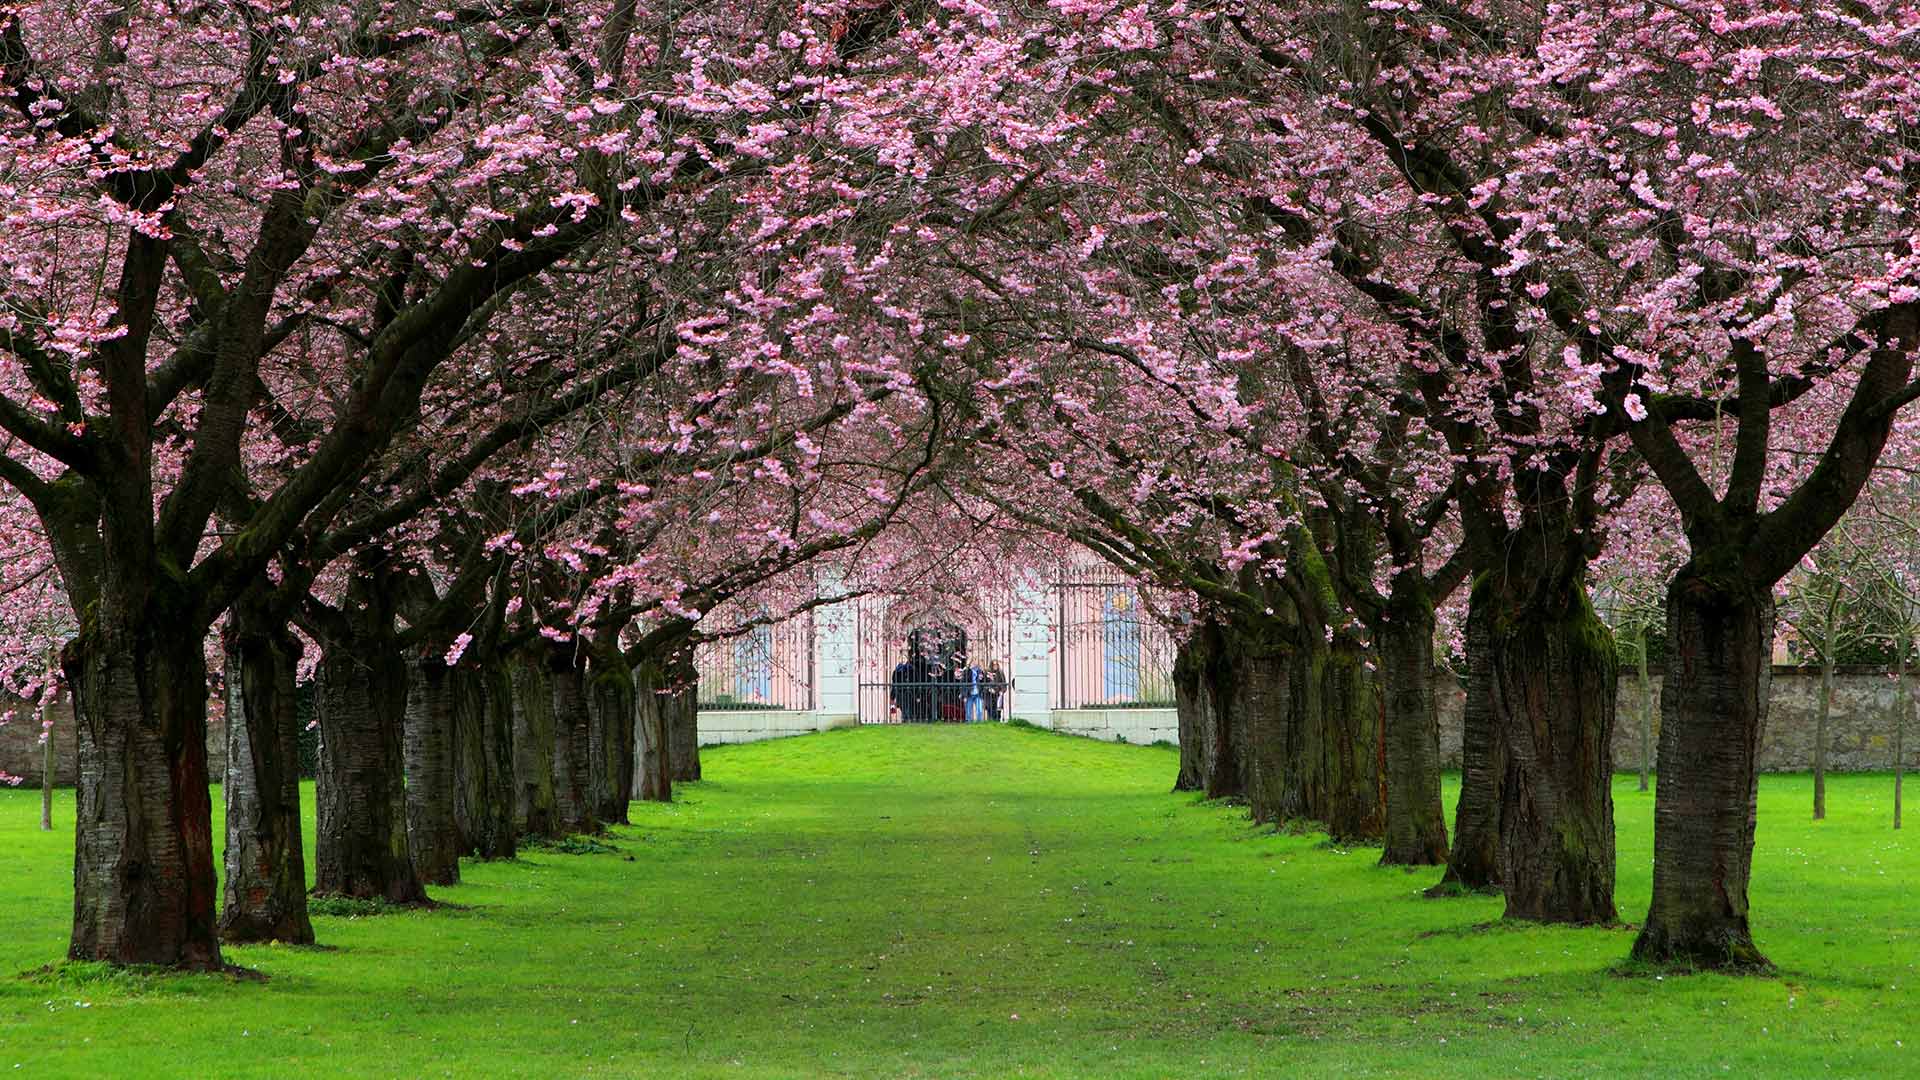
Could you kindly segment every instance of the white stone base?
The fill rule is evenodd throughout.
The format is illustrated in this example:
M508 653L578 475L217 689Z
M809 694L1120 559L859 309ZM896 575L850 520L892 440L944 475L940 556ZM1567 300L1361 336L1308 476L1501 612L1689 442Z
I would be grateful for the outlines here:
M1131 744L1146 745L1159 741L1177 745L1179 736L1176 709L1168 708L1055 709L1049 714L1053 730L1109 741L1118 738Z
M836 728L857 726L857 717L850 714L836 714L813 710L702 710L697 715L698 739L702 745L749 742L812 733Z

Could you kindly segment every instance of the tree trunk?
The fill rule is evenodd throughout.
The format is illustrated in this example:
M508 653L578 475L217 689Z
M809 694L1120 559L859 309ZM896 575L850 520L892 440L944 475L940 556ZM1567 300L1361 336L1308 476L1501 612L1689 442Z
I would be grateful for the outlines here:
M664 720L667 732L670 781L676 783L698 781L701 777L697 699L697 677L690 660L682 659L666 667L667 674L676 688L665 704Z
M299 723L296 708L296 671L302 648L298 638L244 598L231 614L224 640L227 699L227 764L223 786L226 836L223 905L218 929L227 942L276 941L310 945L316 938L308 914L298 772Z
M561 835L598 832L600 827L594 815L591 793L591 725L584 659L572 646L555 646L549 652L549 683L552 695L552 786L555 827Z
M676 713L683 711L684 693L667 689L666 672L654 661L644 661L633 669L635 691L632 724L635 730L634 770L636 779L636 798L645 801L667 802L671 800L672 771L671 764L671 729Z
M1834 653L1832 639L1834 628L1831 607L1825 632L1827 640L1823 643L1821 663L1821 679L1816 717L1813 763L1813 821L1825 820L1826 812L1826 774L1829 722L1833 691Z
M1434 702L1433 607L1423 588L1415 595L1410 584L1397 583L1386 618L1376 634L1384 702L1386 809L1383 865L1427 866L1446 863L1448 850L1442 795L1437 715Z
M516 843L512 680L505 662L495 654L474 655L470 650L467 660L478 665L454 669L456 722L460 767L465 773L457 789L465 803L462 827L465 851L481 859L510 859L516 856Z
M142 610L120 618L105 599L95 607L62 658L75 715L77 800L73 923L69 958L203 970L222 967L215 922L215 888L206 735L207 675L200 634L163 601L173 595L163 588Z
M1749 933L1747 892L1755 830L1759 749L1768 705L1775 612L1770 589L1710 578L1699 554L1675 578L1668 591L1668 654L1661 702L1660 781L1656 790L1653 895L1649 913L1632 951L1637 960L1712 968L1751 968L1768 966Z
M51 714L51 699L41 706L42 774L42 791L40 827L42 831L52 831L52 795L54 783L55 759L53 730L47 721Z
M1507 765L1501 788L1501 863L1507 918L1573 924L1609 924L1618 920L1614 902L1615 840L1611 796L1611 735L1617 692L1617 659L1610 633L1594 613L1577 581L1548 596L1505 605L1491 631L1495 722L1504 738Z
M1206 787L1205 766L1208 756L1206 741L1211 724L1204 669L1207 662L1204 656L1205 644L1200 640L1204 630L1197 627L1192 637L1177 646L1172 676L1175 693L1179 746L1179 765L1173 791L1204 791Z
M553 696L546 665L522 653L510 664L515 826L522 835L553 837L563 835L558 827L553 780L554 740Z
M1649 650L1646 629L1643 624L1639 632L1638 664L1640 748L1639 777L1639 790L1643 792L1649 790L1649 775L1652 768L1652 717L1653 707L1649 666Z
M1381 762L1381 699L1362 644L1350 634L1336 631L1331 642L1321 639L1322 647L1301 650L1318 661L1311 666L1317 679L1303 699L1312 705L1295 713L1296 742L1300 750L1294 766L1299 790L1294 800L1301 815L1325 824L1331 840L1344 844L1378 842L1385 833L1385 796Z
M455 719L459 689L453 673L438 656L414 655L408 662L404 741L407 837L416 871L425 884L449 885L458 883L462 841L456 821Z
M1467 681L1463 711L1462 784L1456 811L1453 844L1442 881L1428 893L1435 896L1491 891L1500 888L1501 781L1507 771L1504 738L1496 722L1491 658L1493 610L1488 593L1477 586L1470 597L1466 628Z
M1898 661L1892 746L1894 762L1893 814L1892 827L1898 831L1902 825L1902 794L1904 767L1904 736L1913 698L1908 676L1908 650L1910 646L1909 635L1904 633L1897 645Z
M1247 796L1248 790L1244 732L1245 720L1238 686L1241 667L1235 658L1233 640L1216 625L1208 629L1208 643L1200 676L1200 695L1204 708L1200 715L1206 728L1200 741L1205 755L1202 765L1205 797L1212 800Z
M633 797L634 769L635 686L633 678L620 658L604 659L598 653L589 666L591 773L590 780L595 816L608 823L627 823L628 804Z
M1245 733L1246 789L1251 815L1256 822L1279 824L1299 816L1298 786L1293 764L1297 761L1294 730L1297 702L1293 657L1275 645L1249 643L1235 658L1235 688L1237 692L1232 706L1236 726Z
M420 904L428 901L412 859L408 839L403 735L407 705L407 671L391 631L392 621L384 599L369 596L366 609L348 614L351 632L325 645L315 675L315 707L320 729L319 764L316 780L318 812L315 894L382 900L395 904Z
M454 768L453 807L458 849L461 855L471 856L479 854L479 838L484 828L482 821L487 809L485 750L482 731L485 706L483 681L474 669L456 666L448 671L449 691L452 707L452 743Z

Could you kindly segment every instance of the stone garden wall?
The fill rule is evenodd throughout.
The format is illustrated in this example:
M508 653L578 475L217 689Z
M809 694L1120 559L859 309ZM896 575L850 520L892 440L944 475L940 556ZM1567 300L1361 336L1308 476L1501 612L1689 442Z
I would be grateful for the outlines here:
M1828 767L1836 772L1891 770L1895 682L1888 672L1867 668L1841 668L1837 670L1828 728ZM1761 752L1761 769L1768 771L1804 771L1812 768L1820 684L1818 668L1776 667L1773 674L1771 704ZM1640 761L1640 694L1637 672L1628 671L1621 676L1613 745L1614 766L1621 771L1636 771ZM1463 692L1449 682L1442 688L1439 705L1442 756L1448 768L1459 767ZM1907 768L1920 768L1920 724L1909 718L1904 748ZM1656 669L1652 676L1651 745L1657 760L1659 724L1658 697L1662 678Z
M0 696L0 718L11 711L11 719L0 725L0 773L24 778L27 784L38 787L41 782L42 750L39 741L40 721L36 706ZM54 707L55 733L55 784L69 787L74 782L75 730L69 705L63 701ZM209 717L208 746L209 768L213 781L218 782L224 778L226 729L223 716Z

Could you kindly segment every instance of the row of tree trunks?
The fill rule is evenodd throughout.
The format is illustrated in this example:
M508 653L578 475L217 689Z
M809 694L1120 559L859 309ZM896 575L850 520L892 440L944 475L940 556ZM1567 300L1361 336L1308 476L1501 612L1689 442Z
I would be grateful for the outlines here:
M393 904L420 904L427 900L408 842L404 739L408 701L408 672L395 635L391 593L372 573L361 573L351 584L339 619L331 628L315 673L315 709L321 731L316 788L318 808L315 894L379 899Z
M253 593L234 607L223 640L227 710L227 764L223 786L226 835L223 902L218 926L225 941L311 944L315 939L308 912L299 792L295 670L303 648L284 621L273 619Z

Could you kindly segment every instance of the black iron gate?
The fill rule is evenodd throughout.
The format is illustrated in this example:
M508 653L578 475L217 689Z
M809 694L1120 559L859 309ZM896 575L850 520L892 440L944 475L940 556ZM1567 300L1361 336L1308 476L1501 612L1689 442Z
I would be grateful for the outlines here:
M966 722L970 699L978 698L971 719L982 720L1005 718L1012 698L1011 659L1011 612L982 613L966 621L936 613L890 611L887 598L874 598L859 607L857 710L861 723L915 723Z

